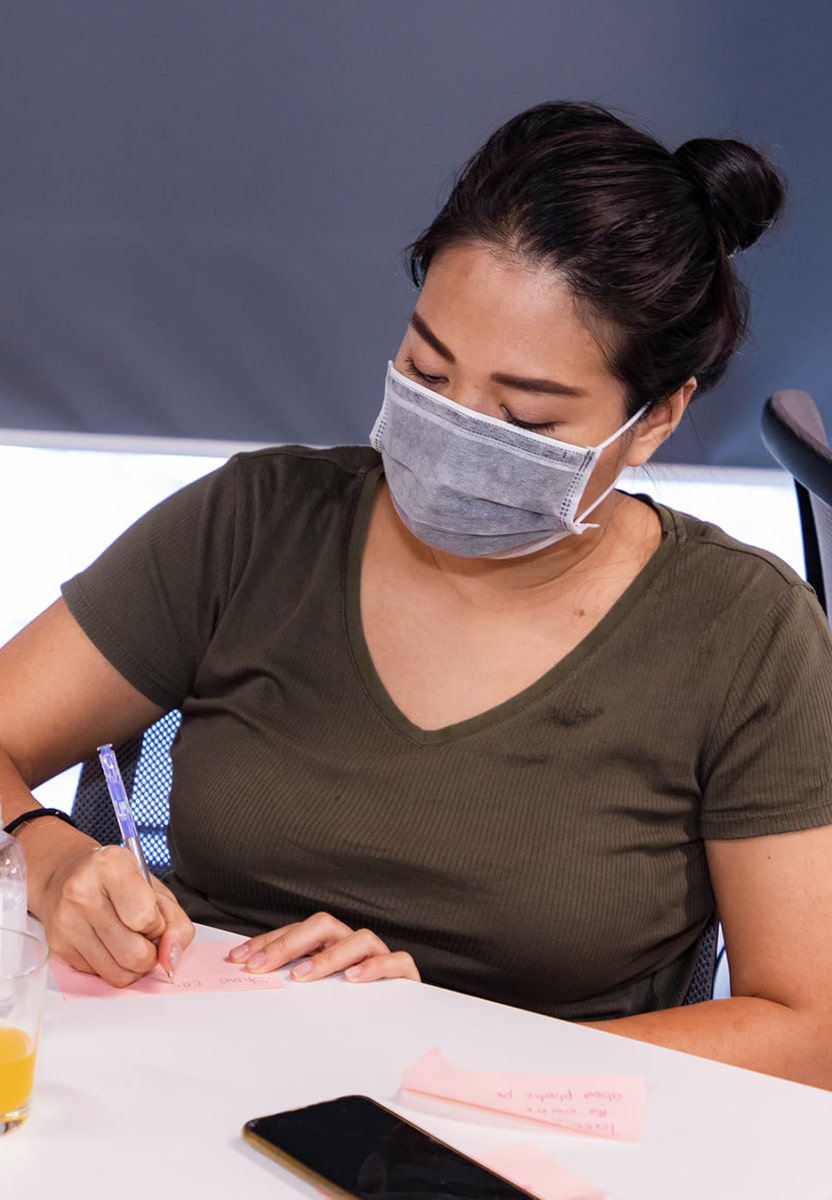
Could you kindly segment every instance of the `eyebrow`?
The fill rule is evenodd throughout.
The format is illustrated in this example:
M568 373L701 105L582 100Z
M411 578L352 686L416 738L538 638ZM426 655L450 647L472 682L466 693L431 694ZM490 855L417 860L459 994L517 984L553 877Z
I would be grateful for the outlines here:
M585 389L561 383L554 380L523 377L500 372L491 374L491 379L496 383L522 392L581 398L587 395ZM438 338L418 311L414 310L410 319L410 324L421 338L438 354L449 363L453 364L457 361L451 350Z
M410 319L410 324L422 338L426 342L445 360L452 364L456 362L455 356L433 332L418 312L414 310Z

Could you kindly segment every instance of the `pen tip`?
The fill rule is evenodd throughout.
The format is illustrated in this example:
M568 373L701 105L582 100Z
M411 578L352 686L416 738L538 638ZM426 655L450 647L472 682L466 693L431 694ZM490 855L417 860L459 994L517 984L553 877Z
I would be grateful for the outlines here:
M168 969L167 972L168 977L170 982L173 983L174 981L174 973L172 969Z

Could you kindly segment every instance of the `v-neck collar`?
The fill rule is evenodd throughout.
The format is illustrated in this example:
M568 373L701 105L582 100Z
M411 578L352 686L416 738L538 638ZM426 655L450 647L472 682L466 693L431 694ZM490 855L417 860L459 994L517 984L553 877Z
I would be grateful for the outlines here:
M638 497L652 506L659 517L662 528L662 542L642 569L610 609L574 648L530 685L506 700L472 717L437 729L427 730L413 723L396 705L377 672L364 635L360 605L361 571L373 501L384 470L380 464L367 472L355 510L348 548L344 594L346 631L351 653L362 682L384 720L406 739L424 745L445 744L484 730L513 716L566 677L607 638L615 627L643 596L675 547L675 526L669 511L646 497Z

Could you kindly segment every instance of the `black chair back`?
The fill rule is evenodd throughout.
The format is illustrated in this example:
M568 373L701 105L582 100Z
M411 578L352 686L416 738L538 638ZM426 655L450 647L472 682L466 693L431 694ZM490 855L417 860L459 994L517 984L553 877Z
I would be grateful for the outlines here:
M797 494L802 533L807 580L814 589L822 606L829 617L832 597L832 456L821 416L811 396L800 390L783 390L774 394L765 404L762 420L762 440L776 461L793 476Z
M170 750L181 720L180 710L171 710L143 733L115 748L120 768L149 870L161 878L170 868L167 834L169 819L168 799L172 778ZM72 816L79 828L103 844L121 844L121 836L99 760L96 756L84 761L72 809Z
M700 941L694 974L683 1002L685 1006L713 999L717 962L717 957L720 928L718 920L714 918L706 927Z

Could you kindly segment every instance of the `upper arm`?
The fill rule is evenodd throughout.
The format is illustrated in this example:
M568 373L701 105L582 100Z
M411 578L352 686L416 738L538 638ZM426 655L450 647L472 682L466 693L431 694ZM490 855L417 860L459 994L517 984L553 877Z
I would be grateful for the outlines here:
M64 585L66 599L57 601L0 651L0 745L9 755L30 787L91 754L103 742L117 744L153 723L164 711L180 705L194 687L196 672L230 592L237 522L237 471L234 462L176 492L142 517L81 574Z
M62 599L57 601L0 650L0 745L7 752L30 788L91 754L97 746L108 741L117 744L153 723L164 711L135 688L116 670L81 629Z
M710 873L725 936L733 995L761 996L797 1009L824 1007L832 1004L832 824L806 830L767 836L706 842Z

